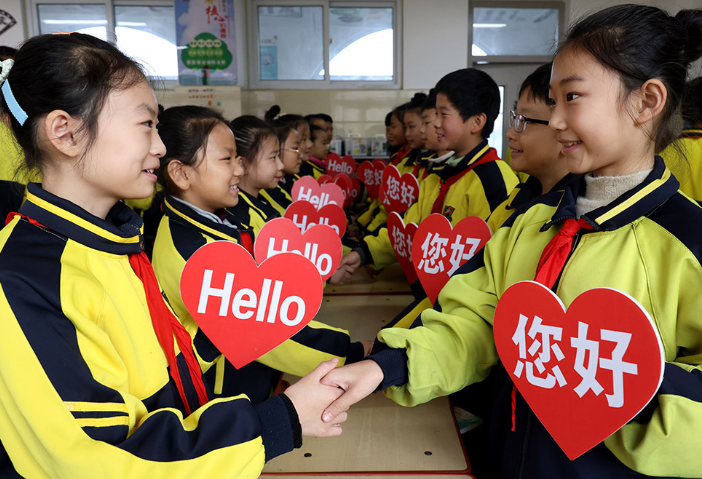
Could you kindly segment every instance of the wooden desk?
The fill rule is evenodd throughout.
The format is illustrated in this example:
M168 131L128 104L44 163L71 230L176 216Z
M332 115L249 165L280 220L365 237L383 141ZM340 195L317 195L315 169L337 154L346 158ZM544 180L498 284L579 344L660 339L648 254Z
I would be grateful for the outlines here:
M348 330L353 341L375 339L377 333L408 305L414 300L413 296L405 295L337 296L324 296L320 310L315 318L323 323Z
M350 408L348 421L343 424L343 435L332 438L304 438L303 447L269 461L263 471L264 475L295 475L301 477L320 475L349 476L358 475L391 476L395 477L412 476L432 477L450 475L469 478L468 463L447 397L438 398L426 404L410 408L401 407L377 392Z
M385 268L378 276L372 279L364 267L357 269L354 274L347 282L342 285L327 285L324 291L324 295L364 295L387 294L411 294L411 289L407 280L399 264L395 263Z

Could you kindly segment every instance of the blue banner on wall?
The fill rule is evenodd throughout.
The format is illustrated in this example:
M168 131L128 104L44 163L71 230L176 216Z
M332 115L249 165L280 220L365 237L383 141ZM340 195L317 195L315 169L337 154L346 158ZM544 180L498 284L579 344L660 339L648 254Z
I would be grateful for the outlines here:
M233 0L175 0L176 29L178 50L179 80L180 85L237 85L236 47Z

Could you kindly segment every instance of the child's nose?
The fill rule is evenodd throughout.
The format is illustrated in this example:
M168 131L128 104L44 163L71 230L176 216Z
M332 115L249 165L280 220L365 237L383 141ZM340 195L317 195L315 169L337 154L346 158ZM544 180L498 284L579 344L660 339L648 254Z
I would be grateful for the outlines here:
M152 139L151 152L153 156L160 157L164 156L166 153L166 149L165 145L161 139L156 128L153 128Z

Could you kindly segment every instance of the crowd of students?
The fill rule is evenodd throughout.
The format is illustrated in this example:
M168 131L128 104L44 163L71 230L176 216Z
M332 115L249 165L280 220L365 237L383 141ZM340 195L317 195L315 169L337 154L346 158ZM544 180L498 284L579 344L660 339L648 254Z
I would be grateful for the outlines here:
M142 68L109 43L78 33L35 36L2 61L0 107L0 212L7 220L0 242L0 477L256 477L267 460L301 446L303 436L338 436L351 406L376 390L407 407L457 392L481 396L484 424L476 430L486 453L468 453L480 477L701 477L698 424L702 419L702 209L702 80L686 81L689 65L702 56L702 10L682 10L673 16L653 6L621 5L594 13L572 27L550 64L540 66L523 81L507 132L511 163L504 162L488 144L500 106L499 87L488 74L472 67L445 74L431 91L391 110L385 120L391 165L418 178L419 199L403 214L405 222L419 223L433 213L443 215L454 225L470 215L486 220L493 235L484 248L453 274L433 304L414 283L415 299L374 338L354 343L349 332L314 320L290 339L240 370L231 365L187 311L180 293L180 272L197 249L210 241L232 240L252 252L256 236L268 220L281 217L292 201L292 186L303 176L321 177L333 131L333 120L325 114L285 114L275 105L263 119L249 115L227 120L211 109L193 106L159 107ZM498 357L492 328L497 301L514 282L535 279L554 291L566 306L589 288L612 287L629 294L649 312L660 334L666 361L662 385L648 406L609 438L573 461L566 457L515 387ZM341 285L361 266L378 271L396 260L386 225L388 214L380 201L361 198L349 207L343 259L329 282ZM283 372L302 378L291 386L281 379Z

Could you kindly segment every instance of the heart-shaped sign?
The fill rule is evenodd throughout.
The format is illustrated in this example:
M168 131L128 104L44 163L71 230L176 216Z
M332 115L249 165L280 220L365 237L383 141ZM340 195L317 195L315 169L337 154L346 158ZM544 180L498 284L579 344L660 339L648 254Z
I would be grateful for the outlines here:
M262 227L257 236L254 247L255 258L259 264L272 256L285 252L293 252L302 255L313 263L317 268L324 282L329 279L337 269L342 256L342 244L340 238L334 230L328 225L318 224L307 229L303 234L296 224L286 218L276 218L269 221Z
M402 217L397 212L390 212L387 221L387 228L390 241L399 263L409 283L413 283L418 279L417 274L411 259L412 245L413 239L418 228L415 223L404 224Z
M334 204L343 207L345 197L341 188L337 185L333 183L329 183L321 185L313 178L309 176L304 176L295 182L292 189L292 195L293 201L304 200L309 202L319 209L329 204Z
M307 201L294 201L286 210L284 214L284 218L290 219L300 230L303 234L310 228L316 225L322 224L330 227L337 233L340 238L345 234L347 225L347 218L342 208L335 204L329 204L318 210L312 204Z
M410 173L400 174L398 169L393 165L389 165L384 169L379 196L382 204L388 212L394 211L401 213L407 210L413 203L417 201L419 193L419 184L417 178Z
M321 174L317 179L318 184L321 185L325 185L325 184L333 181L333 177L331 175L327 174Z
M351 193L353 186L351 179L347 174L343 173L339 173L334 176L333 181L336 184L341 188L344 194L344 203L343 208L348 208L351 204L353 200Z
M357 164L355 160L352 156L348 155L338 159L334 158L328 158L327 163L327 172L333 175L333 173L343 173L349 176L353 175L357 168Z
M412 246L412 261L420 281L430 300L434 303L440 291L454 272L477 253L491 237L491 232L485 221L478 217L465 217L453 228L447 218L440 214L431 214L419 224Z
M378 198L383 172L387 165L387 163L380 159L375 159L371 162L367 161L362 162L357 171L357 176L365 186L368 192L368 196L373 199Z
M350 194L352 201L355 201L359 197L361 190L361 186L360 182L357 177L352 177L351 180L352 184L352 188Z
M332 153L328 153L325 159L325 161L328 165L328 161L331 160L340 161L341 157L336 153L330 152Z
M259 266L245 249L234 242L216 241L204 245L191 256L184 267L181 279L181 293L184 304L198 325L212 342L236 368L241 368L276 347L306 326L319 310L323 294L321 278L315 266L307 259L295 253L282 253L271 257Z
M560 299L546 287L531 280L514 284L504 292L497 305L494 318L494 334L498 353L504 366L522 395L541 422L568 457L573 460L604 440L636 416L652 399L662 382L664 366L663 347L656 328L649 314L636 300L624 293L610 288L591 289L579 295L566 310Z

